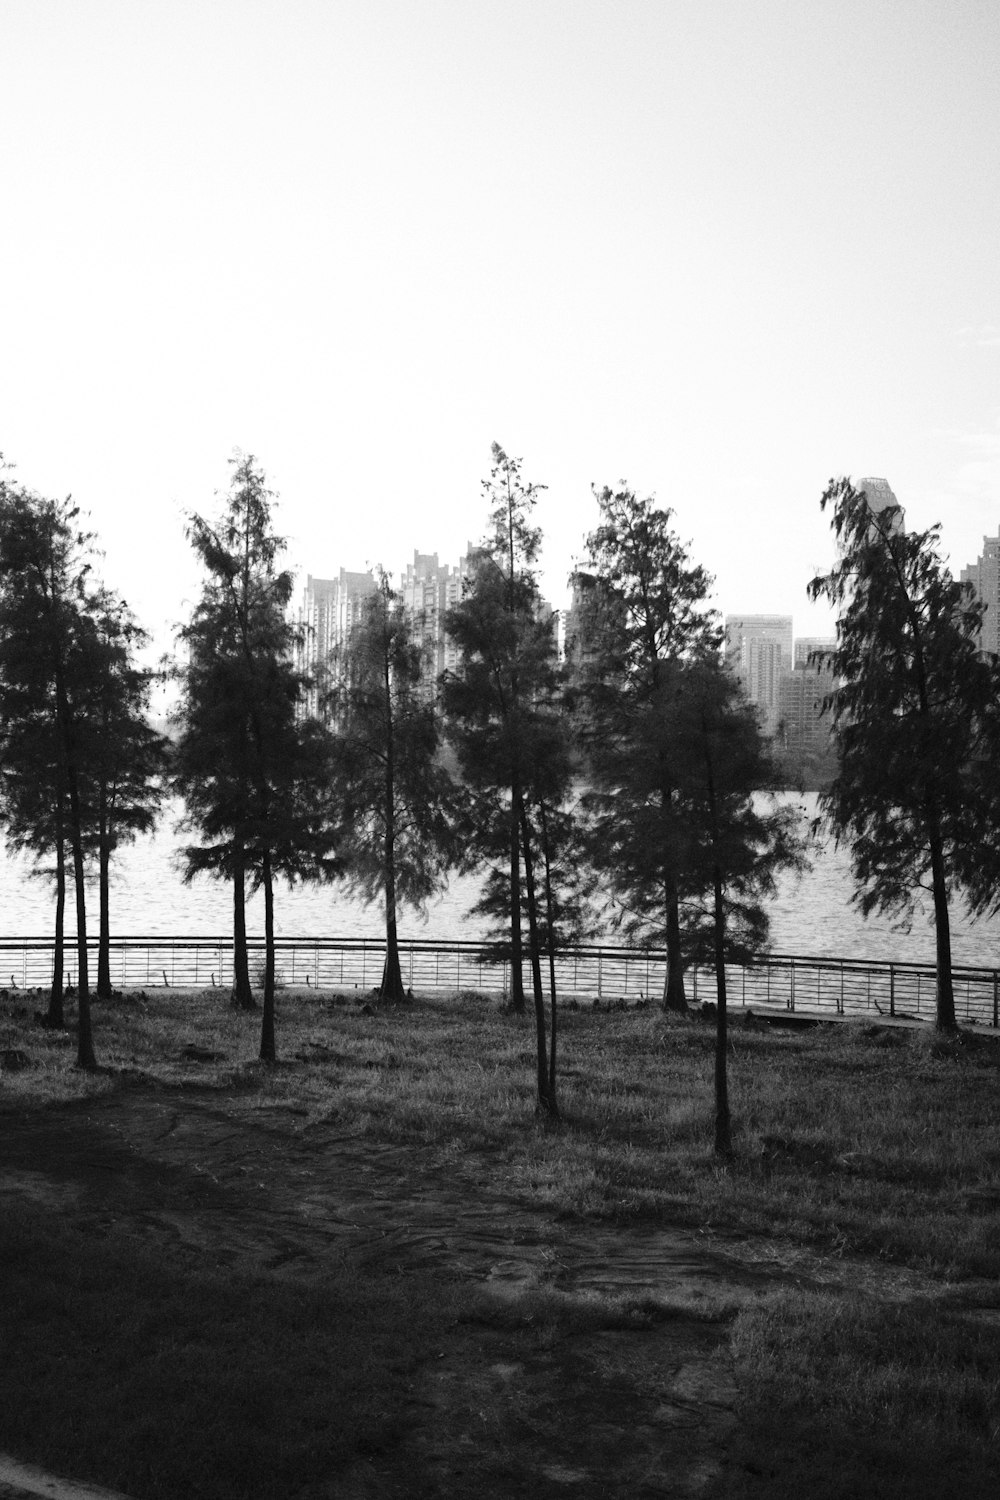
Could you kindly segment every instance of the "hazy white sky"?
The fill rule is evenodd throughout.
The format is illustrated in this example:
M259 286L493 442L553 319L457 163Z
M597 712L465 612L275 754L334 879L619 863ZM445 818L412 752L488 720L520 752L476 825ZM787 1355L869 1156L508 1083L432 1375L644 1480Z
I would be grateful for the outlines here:
M396 573L419 547L453 561L485 528L481 486L495 438L547 489L539 504L547 591L558 605L583 536L597 521L589 487L623 479L671 508L695 559L715 574L721 610L792 612L798 634L826 633L830 618L805 600L806 581L833 553L818 499L830 475L886 475L915 526L940 521L956 569L1000 526L1000 8L994 0L203 0L1 0L0 22L0 447L24 483L53 496L70 492L90 514L107 552L105 574L156 632L182 617L198 583L183 535L183 512L213 510L234 446L258 455L280 497L279 522L303 576L379 562Z

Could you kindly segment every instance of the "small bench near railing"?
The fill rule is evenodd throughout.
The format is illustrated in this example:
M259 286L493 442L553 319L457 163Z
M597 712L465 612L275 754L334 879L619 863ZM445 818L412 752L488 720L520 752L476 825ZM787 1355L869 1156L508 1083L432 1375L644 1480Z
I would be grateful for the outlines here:
M766 955L746 965L727 965L727 992L731 1007L763 1006L844 1016L861 1015L931 1019L936 1009L934 965L818 956ZM229 988L232 983L232 937L168 937L140 935L114 938L111 945L111 981L118 989L148 988L164 984L178 988ZM557 989L562 999L657 1001L663 992L666 963L664 950L578 944L559 950L556 960ZM275 941L278 984L323 989L371 990L381 982L385 941L378 937L280 937ZM404 984L417 991L508 993L510 985L510 962L490 954L481 942L406 940L399 942ZM0 938L0 987L43 988L51 982L53 947L51 938ZM1000 968L954 966L953 979L958 1019L999 1026ZM686 973L687 996L696 1003L715 1000L715 975L708 967L694 967ZM249 939L251 978L257 983L263 966L263 938ZM75 942L66 941L66 982L76 978ZM96 975L96 941L87 943L92 978Z

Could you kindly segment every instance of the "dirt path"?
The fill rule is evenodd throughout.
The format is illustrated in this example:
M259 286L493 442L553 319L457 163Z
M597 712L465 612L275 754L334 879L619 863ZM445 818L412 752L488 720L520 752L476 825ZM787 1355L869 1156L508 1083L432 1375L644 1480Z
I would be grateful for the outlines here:
M429 1268L514 1298L535 1289L647 1298L671 1310L667 1318L567 1336L530 1352L503 1326L458 1327L410 1393L413 1422L405 1489L393 1489L394 1475L361 1466L338 1486L338 1497L462 1494L466 1466L479 1494L605 1496L705 1496L715 1488L735 1424L735 1392L721 1313L776 1284L816 1285L843 1277L843 1267L746 1241L713 1239L693 1230L616 1226L600 1221L567 1220L491 1188L488 1162L468 1160L451 1172L422 1159L418 1147L385 1145L306 1123L289 1109L265 1110L235 1094L130 1087L87 1103L4 1116L0 1133L0 1201L25 1194L96 1233L114 1224L148 1240L167 1261L197 1257L223 1267L245 1265L297 1280L324 1273L336 1255L382 1270ZM482 1452L490 1444L495 1453L496 1490L483 1487Z

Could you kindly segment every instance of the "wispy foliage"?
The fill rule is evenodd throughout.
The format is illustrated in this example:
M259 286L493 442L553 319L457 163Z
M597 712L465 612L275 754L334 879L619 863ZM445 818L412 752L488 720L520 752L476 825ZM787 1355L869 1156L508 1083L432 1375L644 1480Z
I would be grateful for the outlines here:
M404 995L398 948L398 905L419 908L440 889L457 854L454 827L460 792L440 758L440 722L426 678L424 653L414 638L411 619L384 573L379 574L377 590L363 601L361 616L349 638L334 676L336 683L328 704L336 732L331 753L345 880L368 900L383 899L386 931L386 962L381 991L383 998L401 1000Z
M839 610L836 646L826 658L838 684L828 700L837 746L837 775L822 799L823 815L834 836L850 845L858 888L855 899L863 914L881 911L907 922L922 892L929 892L933 901L937 954L938 1026L955 1026L948 895L955 882L971 883L984 858L983 832L988 825L982 780L976 774L992 692L990 670L978 652L976 635L983 610L968 586L953 581L938 552L939 527L908 533L898 506L874 511L863 492L842 479L830 483L822 498L840 551L836 566L810 583L810 597L826 599Z

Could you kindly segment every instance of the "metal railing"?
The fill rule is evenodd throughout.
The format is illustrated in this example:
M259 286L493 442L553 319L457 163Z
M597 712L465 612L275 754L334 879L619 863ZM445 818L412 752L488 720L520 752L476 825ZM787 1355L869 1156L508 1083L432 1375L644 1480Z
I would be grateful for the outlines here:
M819 956L767 955L745 965L727 965L727 992L731 1007L775 1006L788 1011L932 1019L935 1012L935 973L933 965ZM115 938L111 946L111 978L115 988L139 989L165 985L180 988L232 987L232 937L164 937L141 935ZM555 961L559 997L581 1001L657 1000L663 992L667 959L663 950L580 944L560 950ZM378 938L281 937L275 941L278 985L361 991L375 989L382 977L384 942ZM399 944L404 983L415 991L506 993L510 990L510 964L477 942L405 940ZM0 987L43 988L51 983L53 948L51 938L0 938ZM1000 1022L1000 968L954 966L953 978L958 1019L997 1027ZM686 975L688 997L696 1003L715 1000L714 970L693 966ZM251 979L261 978L264 955L262 938L249 939ZM75 980L75 945L66 944L66 983ZM91 978L96 974L96 941L89 944ZM525 985L531 984L525 964Z

